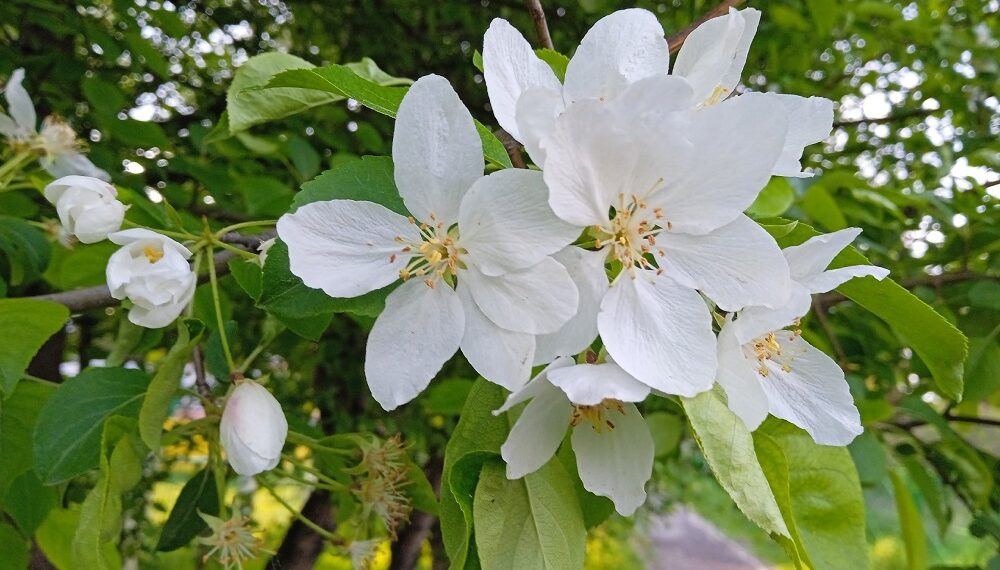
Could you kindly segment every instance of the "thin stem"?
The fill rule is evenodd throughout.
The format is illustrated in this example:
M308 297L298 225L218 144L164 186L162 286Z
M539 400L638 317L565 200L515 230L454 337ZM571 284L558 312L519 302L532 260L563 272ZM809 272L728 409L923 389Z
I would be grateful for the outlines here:
M258 255L248 251L234 246L214 238L213 242L213 246L217 246L237 254L248 259L254 259Z
M347 490L347 487L343 484L329 477L318 470L303 463L292 456L283 453L282 458L294 466L317 477L322 482L335 488L340 491Z
M197 235L186 232L178 232L154 228L153 228L136 223L129 220L123 220L123 226L130 228L145 229L151 231L170 237L185 240L194 240L200 238Z
M220 238L227 233L241 229L251 227L272 226L276 225L277 220L256 220L252 221L241 222L227 226L215 232L215 237Z
M554 45L551 38L542 6L540 0L526 0L527 8L532 17L539 40L539 45L543 48L554 49Z
M213 246L209 244L208 249L208 264L213 302L215 310L219 336L224 354L229 370L235 372L236 368L225 329L225 325L222 312L219 292L218 281L215 268Z
M243 373L273 340L273 338L262 340L244 360L237 369L239 372Z
M813 301L813 307L817 320L827 337L833 350L837 356L839 365L842 369L848 367L849 360L842 346L836 336L828 320L824 307L820 303Z
M281 476L314 488L338 492L343 491L343 488L336 488L330 485L322 483L318 481L311 481L292 472L280 472Z
M347 457L354 457L355 454L353 450L335 448L322 445L316 440L298 432L289 431L287 437L288 442L309 447L309 448Z
M16 155L0 167L0 188L6 189L7 184L4 183L5 180L13 175L27 162L36 157L32 151L25 151Z
M56 386L60 384L59 383L49 380L31 375L26 373L22 375L22 378L28 380L44 384Z
M269 492L276 501L280 504L302 523L327 540L332 541L337 541L336 537L330 532L317 524L313 521L301 514L301 512L293 507L288 503L268 484L258 480L258 484Z

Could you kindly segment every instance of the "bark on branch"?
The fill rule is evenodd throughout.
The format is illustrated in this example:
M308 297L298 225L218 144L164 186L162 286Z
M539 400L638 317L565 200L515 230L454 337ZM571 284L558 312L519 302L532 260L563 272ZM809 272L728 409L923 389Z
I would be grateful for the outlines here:
M700 25L709 20L727 14L730 8L736 7L744 3L746 0L724 0L679 32L667 38L670 53L673 54L680 50L689 35Z
M555 49L551 39L543 9L540 0L526 0L527 8L532 17L539 40L539 44L542 48Z

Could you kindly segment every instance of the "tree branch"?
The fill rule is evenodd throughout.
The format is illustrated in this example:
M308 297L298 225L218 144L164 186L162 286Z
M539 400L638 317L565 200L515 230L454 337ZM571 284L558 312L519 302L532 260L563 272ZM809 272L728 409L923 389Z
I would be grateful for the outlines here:
M122 301L112 297L109 288L105 284L92 287L56 293L40 295L29 298L54 302L66 305L73 314L93 309L115 306ZM223 236L223 241L244 247L248 250L255 249L261 242L276 236L275 232L267 232L250 236L234 233ZM228 262L237 255L229 251L222 251L213 256L217 275L226 275L229 271ZM204 283L209 279L209 275L199 275L198 283Z
M508 132L503 129L499 129L494 133L503 145L507 153L511 160L512 165L516 168L527 168L527 167L520 150L521 144L512 137Z
M833 128L855 126L862 124L887 124L912 118L919 117L925 117L933 113L936 110L920 109L915 109L901 112L880 118L863 118L858 120L842 121L834 121Z
M736 7L744 3L746 0L724 0L679 32L667 38L670 53L673 54L680 50L689 35L699 26L709 20L727 14L730 8Z
M849 364L849 360L843 348L828 321L826 313L818 303L814 301L814 312L818 322L825 333L838 359L838 363L842 369L846 369L847 365Z
M543 9L540 0L526 0L527 8L533 19L541 48L554 49L553 43L551 39Z

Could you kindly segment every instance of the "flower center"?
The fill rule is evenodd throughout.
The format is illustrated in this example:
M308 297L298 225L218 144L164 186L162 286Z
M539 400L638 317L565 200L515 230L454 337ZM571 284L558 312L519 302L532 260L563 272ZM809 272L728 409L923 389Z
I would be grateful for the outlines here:
M149 262L153 264L157 262L163 258L164 254L163 250L152 245L148 245L143 247L143 253Z
M437 280L442 279L450 282L456 274L458 269L466 267L460 259L467 251L458 246L458 228L448 229L443 222L437 222L433 225L424 223L418 223L412 217L408 220L420 228L421 242L412 242L400 236L396 236L395 241L403 245L400 253L413 256L404 269L400 270L400 277L404 282L412 277L422 277L426 284L433 288ZM390 258L390 262L394 262L397 254L393 254ZM435 221L433 213L430 220Z
M605 399L601 403L594 405L574 405L574 409L570 421L571 426L575 427L585 421L590 423L592 428L599 433L605 430L611 431L616 427L612 420L607 417L612 410L624 415L625 411L621 401L610 399Z
M792 371L793 356L783 349L780 343L780 335L790 335L789 342L801 334L801 330L796 329L792 331L776 331L756 338L744 346L743 350L747 358L757 362L757 372L763 377L768 377L769 371L766 361L772 361L779 365L782 371L787 373Z
M80 145L75 133L69 125L57 117L49 115L43 122L40 133L33 143L34 148L41 151L47 156L53 157L78 149Z
M665 249L656 246L656 237L660 232L671 229L672 224L664 219L663 211L659 208L651 208L636 193L629 196L622 194L607 224L595 228L596 239L595 244L597 248L609 247L609 255L612 259L621 263L623 269L631 270L635 268L658 270L654 256L665 256Z

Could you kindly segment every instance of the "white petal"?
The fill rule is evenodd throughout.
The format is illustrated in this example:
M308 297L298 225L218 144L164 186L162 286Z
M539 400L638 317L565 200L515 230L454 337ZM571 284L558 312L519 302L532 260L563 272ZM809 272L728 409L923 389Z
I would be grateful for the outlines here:
M573 407L562 392L546 382L540 391L525 408L511 430L505 442L501 447L501 455L507 464L506 472L508 479L517 479L537 470L552 458L559 446L570 423Z
M22 85L25 74L23 68L17 68L10 76L5 87L4 92L8 105L7 112L22 130L33 132L37 129L37 115L31 99L29 95Z
M288 425L279 403L267 389L252 381L246 381L236 387L227 399L220 424L220 433L227 456L237 473L244 475L253 475L272 468L280 461L280 456L287 434Z
M650 76L667 74L669 65L669 50L662 27L654 14L643 9L625 9L613 13L601 19L588 31L567 67L564 90L567 104L586 99L610 99L622 92L628 84Z
M711 19L697 27L685 40L674 65L673 73L688 79L695 88L695 101L701 103L710 100L718 101L732 93L738 83L747 58L748 51L759 24L760 12L755 9L736 10L731 8L728 14Z
M1 134L9 138L14 138L19 136L22 132L20 126L10 117L0 111L0 134Z
M718 338L718 382L726 392L729 407L744 423L749 430L754 431L767 417L769 406L767 397L761 386L761 379L747 360L732 328L733 323L729 320L723 328Z
M501 327L513 331L540 334L555 332L565 324L576 312L578 304L578 292L566 269L552 258L546 258L534 266L524 270L493 277L484 275L473 267L459 273L459 280L465 282L478 306L489 319Z
M124 219L126 208L121 202L115 200L110 203L86 209L75 221L75 235L81 243L88 244L95 243L105 240L108 234L117 231L121 226Z
M48 162L43 162L43 168L54 177L62 177L72 175L78 175L92 177L105 181L110 181L111 179L109 174L95 165L83 154L76 152L64 152Z
M652 206L662 207L664 219L676 232L705 233L732 221L751 205L770 178L772 169L782 151L787 123L783 107L774 101L740 96L691 114L691 122L683 128L683 134L691 143L691 148L673 159L659 174L664 179L664 188L648 199Z
M142 228L136 228L115 232L108 235L108 239L114 243L120 245L126 245L145 240L153 240L164 249L171 249L175 251L185 259L189 259L193 255L191 251L181 244L170 238L154 231Z
M137 303L129 310L128 317L132 323L147 328L163 328L175 321L189 304L193 298L197 282L195 275L192 271L187 278L182 279L183 283L172 286L171 293L174 299L158 305L147 307ZM132 299L136 301L140 299Z
M812 175L802 172L800 159L806 146L825 140L830 136L833 123L833 101L820 97L811 97L807 98L794 95L767 93L748 93L744 95L753 98L771 98L777 101L785 108L788 118L788 130L781 155L774 167L773 174L778 176L807 177Z
M777 306L788 298L790 282L788 267L775 240L762 228L743 214L728 224L705 235L692 235L676 233L660 233L656 245L666 252L657 262L667 275L680 283L703 292L725 311L734 311L749 305Z
M624 271L617 279L603 299L598 320L601 336L609 353L619 365L631 375L653 388L671 394L691 396L711 388L716 372L716 341L708 308L700 296L690 288L679 285L665 276L656 276L652 271L637 271L635 278Z
M582 422L574 428L571 438L580 477L584 487L592 493L609 498L613 501L617 512L624 516L629 516L646 501L644 486L651 476L654 453L654 446L647 424L633 404L624 404L624 413L608 409L605 414L614 425L613 430L604 426L600 432L594 429L589 422Z
M790 286L788 299L776 308L771 308L760 306L747 307L739 311L738 318L727 326L733 333L740 344L744 344L759 336L790 326L809 311L812 301L809 291L799 283L792 281Z
M461 344L462 353L477 372L486 379L509 390L517 390L529 380L535 347L535 339L531 334L508 331L497 326L484 315L475 303L468 291L467 287L460 283L457 289L465 317L465 329Z
M459 348L465 328L465 319L460 299L454 290L442 283L430 287L420 280L410 280L391 293L386 300L385 309L376 320L369 336L366 351L365 374L373 396L385 410L390 411L411 400L424 390L446 361L452 357Z
M460 245L468 251L470 260L486 275L496 275L513 270L524 269L535 265L547 256L561 250L580 235L580 229L556 217L548 203L548 192L541 172L527 169L504 169L481 178L475 183L463 199L459 213Z
M354 297L378 289L396 281L411 256L400 252L404 246L395 239L399 237L409 243L420 243L421 239L418 228L404 217L378 204L351 200L333 200L307 204L280 218L277 224L277 233L288 246L291 271L309 287L321 289L332 297Z
M773 360L765 361L769 371L767 377L762 379L762 386L768 396L771 414L788 421L806 430L817 443L825 445L846 445L862 432L859 413L855 406L842 370L831 358L793 333L785 331L777 333L782 352L782 362L788 363L789 373L782 369L782 364Z
M537 336L534 365L540 365L551 361L558 356L575 355L587 348L598 335L597 318L601 300L608 290L609 284L605 268L606 251L588 251L574 246L570 246L555 254L553 258L565 267L576 286L579 294L578 308L576 314L556 332Z
M482 176L484 165L481 141L471 115L447 80L437 75L429 75L421 78L411 86L401 102L397 115L392 147L394 166L394 180L407 209L418 219L425 222L442 221L449 225L456 221L461 198L473 183Z
M517 101L515 112L515 117L520 135L520 140L531 158L540 168L544 168L545 158L545 152L542 146L542 141L553 130L556 118L565 110L565 106L561 91L539 87L533 87L524 91Z
M820 274L805 279L801 282L812 293L824 293L832 290L842 284L856 277L860 277L871 276L878 280L882 280L889 274L889 270L884 268L872 265L855 265L825 271Z
M547 374L551 371L565 367L573 366L575 362L572 358L564 357L560 357L554 360L529 382L517 390L512 392L501 407L493 411L493 415L498 415L521 403L553 390L557 391L547 379Z
M499 125L517 140L524 142L523 135L516 119L517 102L524 92L532 88L540 88L558 93L561 99L562 86L549 65L538 58L525 38L506 20L496 18L491 23L484 37L483 58L483 70L491 107Z
M564 391L571 402L578 405L596 405L607 399L629 402L640 402L648 396L650 388L627 373L614 363L605 363L601 364L580 364L550 371L547 376L550 382Z

